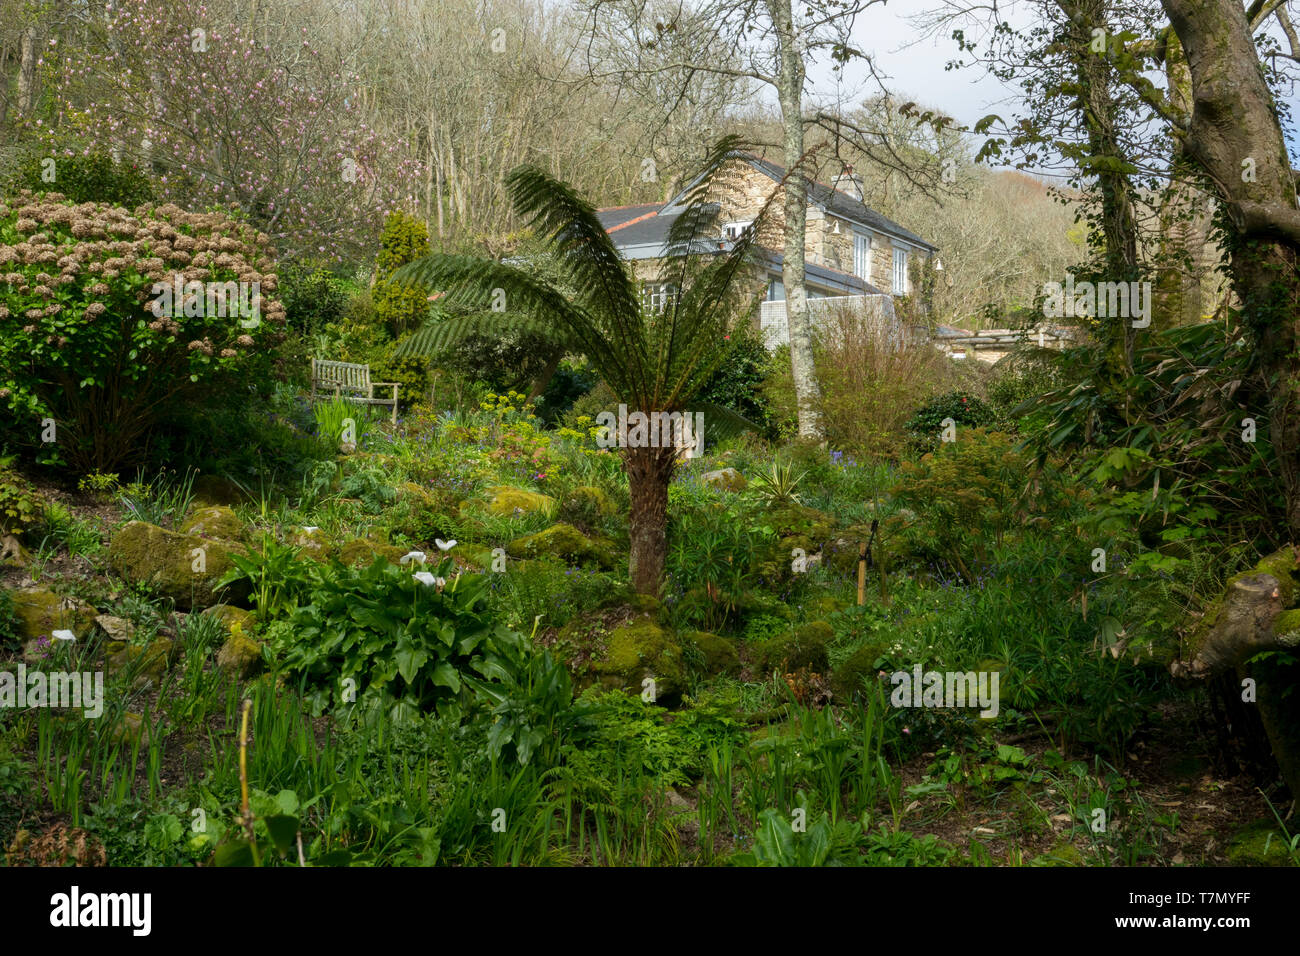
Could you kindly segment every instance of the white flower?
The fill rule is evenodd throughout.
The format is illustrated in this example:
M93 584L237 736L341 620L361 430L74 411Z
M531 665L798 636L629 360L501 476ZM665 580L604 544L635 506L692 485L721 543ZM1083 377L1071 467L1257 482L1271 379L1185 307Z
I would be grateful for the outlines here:
M425 571L414 573L414 578L418 581L427 586L433 586L438 580L432 573Z
M400 565L405 565L414 562L424 565L426 561L426 554L421 551L410 551L399 560Z
M442 551L448 551L454 547L458 542L454 539L449 541L445 541L435 538L435 542L438 548Z
M301 529L304 533L311 534L319 530L319 527L315 526L305 526Z
M63 641L75 641L76 639L74 632L70 630L55 630L52 634L52 638Z

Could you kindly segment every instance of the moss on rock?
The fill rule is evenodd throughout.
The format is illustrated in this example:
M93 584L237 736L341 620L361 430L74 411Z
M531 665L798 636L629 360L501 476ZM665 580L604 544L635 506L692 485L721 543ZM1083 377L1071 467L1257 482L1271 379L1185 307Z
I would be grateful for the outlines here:
M231 508L219 505L200 508L194 511L180 528L180 533L206 538L212 538L234 542L244 540L247 532L244 523L236 516Z
M603 659L592 662L592 670L604 686L640 695L643 689L643 680L653 678L657 702L661 703L678 698L685 685L686 676L681 646L675 637L647 617L641 617L619 627L609 634Z
M255 674L262 664L262 643L241 634L232 634L219 650L216 661L218 668L234 678L245 679Z
M556 509L557 504L554 498L540 493L507 486L493 486L486 491L491 496L487 507L490 514L499 516L528 515L537 514L552 515Z
M694 645L703 660L704 673L708 676L736 674L740 667L737 647L733 640L711 633L698 631L685 635L684 640Z
M72 631L78 639L83 639L89 635L97 613L96 609L79 598L61 596L46 588L36 587L26 587L9 592L12 605L12 612L18 628L17 637L24 642L44 636L49 637L56 630L64 629Z
M776 635L758 644L754 649L755 662L765 672L776 670L791 672L803 668L816 672L826 672L828 665L828 646L834 636L832 626L824 621L814 621Z
M846 703L852 701L855 695L864 692L877 678L878 671L877 662L888 653L888 644L872 642L858 648L834 670L831 683L832 690L838 700Z
M702 478L703 483L709 486L730 492L743 492L748 486L748 480L736 468L728 467L705 473Z
M1236 830L1228 840L1226 853L1229 864L1237 866L1285 866L1291 861L1285 836L1274 819L1262 819Z
M524 536L509 543L506 548L507 554L516 558L534 558L544 556L551 556L579 562L593 562L604 568L613 567L612 551L606 544L587 537L571 525L559 523L534 534Z
M381 556L393 564L398 564L406 552L395 546L369 539L354 538L345 542L340 549L338 557L342 564L349 566L361 565L368 566L374 563L375 559Z
M181 610L199 609L219 602L218 590L224 591L227 602L241 602L248 597L248 581L239 581L224 589L218 589L217 584L221 577L234 566L230 557L235 547L222 541L170 532L155 525L133 520L121 528L110 541L108 552L109 564L115 572L128 581L150 585L162 596L172 598Z
M107 672L111 676L123 673L132 674L137 685L151 682L156 685L161 682L162 677L179 656L179 648L175 642L165 637L157 636L146 645L142 646L127 645L107 658Z
M229 633L237 624L243 633L252 633L255 628L255 618L252 612L232 605L224 604L217 604L202 611L201 615L219 618Z

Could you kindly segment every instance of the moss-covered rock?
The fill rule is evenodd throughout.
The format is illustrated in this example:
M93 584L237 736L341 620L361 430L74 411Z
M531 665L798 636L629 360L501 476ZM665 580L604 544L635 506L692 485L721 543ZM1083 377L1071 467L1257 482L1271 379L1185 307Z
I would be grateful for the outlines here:
M148 748L150 740L150 731L140 714L126 712L109 726L106 732L110 741L126 746L134 746L138 739L142 751Z
M401 548L371 539L354 538L345 542L339 550L339 559L344 565L353 566L359 565L368 566L374 563L376 557L382 557L391 563L398 564L406 552Z
M262 644L252 638L236 633L231 635L219 650L216 661L218 667L228 675L242 680L251 676L259 670L262 664Z
M1278 579L1281 605L1284 609L1294 607L1300 594L1297 588L1297 575L1300 575L1300 571L1297 567L1297 552L1291 548L1284 548L1260 560L1251 573L1267 573Z
M837 667L833 671L831 684L833 692L838 700L846 703L851 701L856 694L863 693L878 677L877 661L887 653L888 647L884 642L873 642L864 645L856 650Z
M743 474L733 467L727 467L705 473L701 477L702 482L711 487L735 493L744 491L748 486L748 481Z
M803 505L795 504L785 504L771 509L764 513L764 522L770 525L781 539L796 536L806 539L820 547L821 543L827 541L835 531L835 520L825 513Z
M1279 641L1283 646L1290 647L1300 646L1300 609L1293 609L1282 612L1274 622L1273 630Z
M1229 864L1237 866L1285 866L1291 862L1285 836L1274 819L1263 819L1252 823L1234 832L1227 843L1226 853Z
M563 522L593 525L613 517L618 513L614 503L602 489L594 486L579 486L563 497L557 517Z
M604 657L592 662L591 669L602 685L638 695L642 694L645 678L653 679L657 703L664 703L677 699L685 687L686 675L681 646L675 637L648 617L640 617L609 632Z
M107 658L107 672L111 677L122 673L133 674L136 686L148 683L159 684L167 670L179 658L179 648L175 642L163 636L157 636L146 645L142 646L127 645Z
M234 513L230 507L220 505L197 508L181 526L180 533L205 538L213 538L226 541L235 542L244 540L247 533L246 526Z
M296 529L288 537L288 543L298 549L297 558L325 562L334 552L332 543L319 527L308 526Z
M49 637L56 630L71 630L80 641L90 634L97 613L96 609L80 598L61 596L46 588L36 587L25 587L8 592L13 606L12 610L17 626L17 637L24 642L44 636Z
M228 633L234 630L237 626L242 633L251 634L256 627L255 618L251 611L228 604L217 604L202 611L201 615L219 618Z
M555 498L539 493L508 486L495 486L487 489L489 500L487 509L492 515L503 516L543 514L549 516L555 512L557 505Z
M693 632L684 636L684 640L694 645L703 661L704 672L707 676L728 675L736 673L740 666L738 651L734 641L718 635L706 632Z
M1085 860L1080 850L1072 844L1062 842L1050 850L1029 860L1026 865L1040 867L1059 867L1080 866L1084 865Z
M219 602L217 581L234 566L230 556L236 547L226 542L171 532L146 522L132 521L121 528L110 541L108 552L109 564L118 575L131 582L148 584L162 596L172 598L181 610L200 609ZM223 589L227 602L243 602L248 596L248 581L241 581Z
M765 674L777 669L786 674L803 668L820 673L825 673L828 667L828 646L834 636L832 626L824 621L814 621L773 636L754 647L754 661Z
M450 554L458 567L479 571L491 571L493 566L494 558L493 550L483 546L466 542L459 542Z
M573 562L591 562L608 569L613 566L612 549L605 543L588 537L569 524L559 523L537 533L524 536L509 543L506 547L507 554L512 557L524 559L546 556L557 557Z

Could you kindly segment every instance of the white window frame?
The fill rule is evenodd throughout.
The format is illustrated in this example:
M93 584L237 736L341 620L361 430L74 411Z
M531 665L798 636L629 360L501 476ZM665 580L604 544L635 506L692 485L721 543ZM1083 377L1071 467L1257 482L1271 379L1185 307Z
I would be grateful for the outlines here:
M870 233L854 230L853 235L853 274L869 284L871 280L872 238ZM865 246L859 259L859 240L865 241Z
M663 314L669 303L676 300L678 293L677 287L672 283L663 283L643 282L641 289L641 296L645 307L654 314Z
M752 224L753 220L745 220L743 221L734 221L726 223L723 228L723 233L724 237L731 241L738 241L741 237L745 229L749 228Z
M896 245L893 250L893 274L892 278L894 295L908 295L908 249Z

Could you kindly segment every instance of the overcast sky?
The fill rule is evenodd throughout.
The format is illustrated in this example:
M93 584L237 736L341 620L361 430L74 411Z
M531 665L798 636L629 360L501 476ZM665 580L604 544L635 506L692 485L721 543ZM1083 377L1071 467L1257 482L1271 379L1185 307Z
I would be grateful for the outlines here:
M890 0L867 8L856 24L854 39L859 48L874 55L877 69L887 75L890 92L947 113L967 127L991 112L1007 117L1019 107L1019 89L1005 86L977 66L946 72L945 63L956 58L958 52L949 27L924 37L910 18L939 6L936 0ZM813 95L846 95L850 90L863 88L867 68L856 62L846 69L847 81L838 87L828 64L818 63L810 73ZM998 5L1004 17L1016 25L1027 21L1029 5L1005 0ZM1293 162L1300 166L1300 144L1293 124L1287 131ZM1294 114L1300 115L1300 100L1292 90L1288 102ZM1163 86L1159 73L1151 73L1152 80Z

